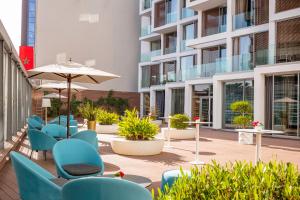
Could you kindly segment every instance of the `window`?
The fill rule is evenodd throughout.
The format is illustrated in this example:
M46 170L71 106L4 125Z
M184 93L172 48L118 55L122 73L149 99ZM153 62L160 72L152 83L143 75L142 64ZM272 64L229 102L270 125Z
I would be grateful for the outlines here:
M171 113L172 115L177 114L183 114L184 112L184 96L185 90L181 88L179 89L172 89L172 93L171 106Z
M276 0L276 12L280 12L292 9L299 8L300 6L300 1L298 0Z
M163 65L163 81L164 83L169 82L175 82L176 80L176 61L172 61L170 62L165 62Z
M177 37L177 32L173 32L171 33L165 34L165 39L164 46L165 46L164 50L164 54L168 54L177 52L176 51Z
M180 69L181 73L181 81L184 81L193 79L197 78L197 75L199 75L199 72L197 72L198 68L196 65L197 65L197 59L196 55L193 55L189 56L181 57Z
M226 27L227 21L226 23L227 13L227 9L226 7L222 7L220 8L216 8L203 12L203 23L202 36L206 36L218 33L224 32L226 31Z
M209 77L213 76L216 72L223 72L227 71L227 69L223 69L227 67L226 60L226 45L220 45L218 46L211 47L203 49L202 50L202 56L201 75L203 77Z

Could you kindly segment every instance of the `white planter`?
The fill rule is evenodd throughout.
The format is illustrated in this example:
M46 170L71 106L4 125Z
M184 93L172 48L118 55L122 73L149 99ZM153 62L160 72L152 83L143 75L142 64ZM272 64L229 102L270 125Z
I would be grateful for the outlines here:
M114 152L118 154L136 156L142 156L155 155L160 154L164 146L164 140L160 139L155 139L147 141L138 141L126 140L125 138L121 137L116 137L118 138L114 138L111 142L111 146Z
M162 120L153 120L150 122L159 126L163 125L162 124Z
M118 132L118 128L119 128L117 124L109 125L101 125L97 124L96 128L96 132L99 134L117 134Z
M167 141L169 133L171 139L176 139L180 140L185 139L195 139L196 134L196 130L195 128L179 129L170 128L172 129L165 128L162 128L162 133L164 137Z
M242 144L253 144L253 135L252 133L240 132L239 133L239 143Z

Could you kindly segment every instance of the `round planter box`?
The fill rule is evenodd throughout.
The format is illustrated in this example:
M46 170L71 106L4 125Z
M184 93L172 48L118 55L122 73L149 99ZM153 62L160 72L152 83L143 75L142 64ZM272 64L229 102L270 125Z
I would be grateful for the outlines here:
M99 134L117 134L118 132L118 128L119 128L117 124L107 125L101 125L97 124L96 131Z
M242 144L253 144L253 134L244 132L239 132L239 143Z
M153 120L150 122L159 126L163 125L162 124L162 120Z
M111 142L111 146L114 152L118 154L124 155L139 156L144 156L155 155L160 154L163 148L164 144L164 140L160 139L155 139L147 141L138 141L126 140L125 138L121 137L116 137L118 138L114 138Z
M162 133L165 139L168 139L168 135L170 134L170 138L172 139L176 139L180 140L185 139L194 139L196 135L196 129L194 128L181 129L177 129L171 128L170 130L167 128L162 128Z

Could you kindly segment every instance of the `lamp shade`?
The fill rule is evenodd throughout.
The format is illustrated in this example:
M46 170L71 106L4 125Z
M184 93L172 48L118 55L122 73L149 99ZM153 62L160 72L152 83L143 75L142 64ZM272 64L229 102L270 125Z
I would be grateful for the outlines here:
M43 98L42 101L42 107L47 108L47 107L51 107L51 103L50 99Z

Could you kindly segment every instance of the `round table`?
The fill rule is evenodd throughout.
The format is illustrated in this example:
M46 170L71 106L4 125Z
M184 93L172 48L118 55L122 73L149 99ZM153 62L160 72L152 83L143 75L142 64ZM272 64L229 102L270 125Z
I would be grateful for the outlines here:
M185 123L192 124L196 124L196 138L195 136L196 142L196 147L195 156L195 160L191 162L190 163L194 165L201 165L205 164L204 162L199 160L199 146L200 130L200 125L205 124L211 124L211 122L207 122L195 121L191 121L187 122L183 122Z
M261 159L261 143L262 135L265 134L283 134L285 133L281 131L269 130L264 130L248 129L236 129L237 131L242 132L254 134L256 135L256 146L255 159L255 163L259 162Z
M117 177L113 174L108 174L100 176L101 177L116 178L129 181L133 182L142 186L146 188L147 187L149 187L152 183L151 179L150 179L146 177L140 176L139 175L125 174L125 176L123 178L119 177Z

